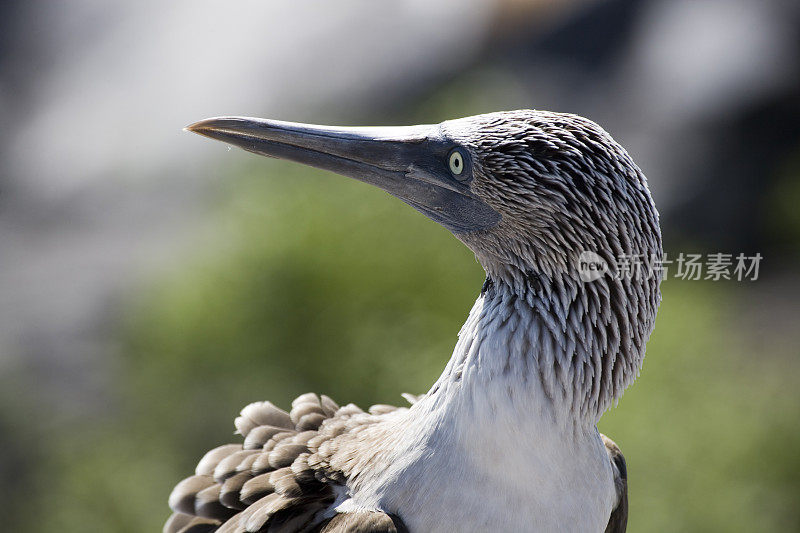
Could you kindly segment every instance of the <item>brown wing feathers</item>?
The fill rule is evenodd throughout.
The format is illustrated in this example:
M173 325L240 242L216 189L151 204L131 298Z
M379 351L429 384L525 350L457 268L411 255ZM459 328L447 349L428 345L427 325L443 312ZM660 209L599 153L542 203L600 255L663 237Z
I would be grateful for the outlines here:
M267 402L254 403L244 408L235 422L237 430L244 438L243 444L228 444L209 451L199 462L194 475L180 482L171 493L169 503L174 512L164 527L164 533L247 532L297 532L301 531L350 532L396 532L405 530L397 519L380 512L347 513L327 518L321 516L335 500L335 486L344 482L344 475L331 469L327 462L316 455L317 448L347 429L348 418L364 412L352 404L341 408L330 398L309 393L299 397L293 402L290 414ZM380 405L371 409L372 414L389 412L396 407ZM335 417L338 421L323 432L318 431L323 422Z
M628 511L627 484L627 471L625 459L618 446L609 438L601 434L603 440L610 460L614 474L614 481L617 494L617 503L610 517L605 533L625 533L627 527Z

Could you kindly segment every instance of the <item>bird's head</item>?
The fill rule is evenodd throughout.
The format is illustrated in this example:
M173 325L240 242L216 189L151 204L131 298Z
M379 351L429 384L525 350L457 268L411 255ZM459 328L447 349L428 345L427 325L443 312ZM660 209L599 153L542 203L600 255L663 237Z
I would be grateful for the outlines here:
M474 116L433 125L399 127L337 128L246 118L215 118L193 124L187 129L258 154L290 160L342 174L379 187L448 229L472 250L496 286L486 297L545 317L538 330L537 349L555 352L539 358L541 375L553 377L558 366L561 379L547 378L549 395L560 391L572 398L568 404L597 418L637 375L660 300L658 270L649 272L641 267L661 259L661 241L658 216L643 174L623 148L595 123L573 115L526 110ZM631 269L624 274L602 271L622 259Z
M573 115L527 110L487 114L448 121L435 125L354 128L328 127L240 117L213 118L190 125L189 130L262 155L286 159L339 173L376 186L404 201L447 229L473 250L491 277L519 284L532 274L545 277L578 276L580 256L589 251L611 265L622 254L650 258L661 254L657 214L643 175L625 151L601 128L589 120Z

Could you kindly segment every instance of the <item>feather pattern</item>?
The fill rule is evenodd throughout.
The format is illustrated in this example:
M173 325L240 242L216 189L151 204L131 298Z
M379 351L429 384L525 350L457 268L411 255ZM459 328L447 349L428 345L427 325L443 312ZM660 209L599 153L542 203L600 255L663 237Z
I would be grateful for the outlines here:
M358 427L376 422L377 416L396 411L397 407L382 405L373 406L369 415L352 404L341 408L327 396L308 393L294 400L292 410L288 413L267 402L257 402L245 407L234 423L244 443L224 445L211 450L200 460L194 475L180 482L171 493L169 503L174 513L164 526L164 533L296 531L357 532L398 532L406 530L398 518L376 510L361 510L350 514L329 512L345 480L343 473L330 468L331 447L325 444L349 428L356 432ZM357 424L347 424L355 415L361 415Z
M381 415L409 409L382 405L369 409L378 413L367 414L352 404L340 409L330 398L309 393L293 401L292 420L297 420L293 428L283 427L278 440L267 440L258 448L247 449L241 444L224 445L211 450L200 460L195 474L179 483L172 492L169 502L174 512L164 527L164 533L257 532L292 532L299 531L341 533L402 533L409 530L398 516L375 509L357 509L338 513L332 508L347 484L347 473L335 468L336 439L346 432L356 434L365 427L378 422ZM602 435L615 478L616 501L606 533L624 532L627 516L626 472L623 456L614 442ZM276 429L270 423L289 414L268 402L259 402L247 406L236 420L236 426L246 442L252 434L266 433L262 428ZM301 431L300 420L309 412L316 412L320 406L325 419L320 429ZM269 422L263 426L256 425L260 421ZM416 402L420 397L407 395Z
M653 266L662 256L658 214L641 171L621 146L592 121L572 115L525 110L470 117L440 124L438 135L468 152L471 172L468 195L479 199L501 216L495 226L455 235L472 250L487 273L486 282L460 333L453 354L439 379L425 396L406 395L410 408L374 404L366 412L351 404L340 408L331 398L308 393L297 398L288 413L265 401L245 407L234 423L244 442L212 449L200 461L194 475L177 484L168 502L175 513L166 523L164 532L314 532L587 531L625 532L628 508L626 464L618 447L595 428L602 413L617 401L638 374L660 301L661 271L625 276L604 275L587 283L577 272L580 254L591 251L612 266L620 257L635 258Z

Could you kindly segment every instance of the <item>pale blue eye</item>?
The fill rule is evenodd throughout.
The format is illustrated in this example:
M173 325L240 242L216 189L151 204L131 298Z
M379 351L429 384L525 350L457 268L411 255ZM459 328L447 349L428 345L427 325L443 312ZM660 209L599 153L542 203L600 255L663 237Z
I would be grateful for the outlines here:
M449 157L449 169L453 175L458 176L462 174L464 170L464 159L462 155L459 151L453 151Z

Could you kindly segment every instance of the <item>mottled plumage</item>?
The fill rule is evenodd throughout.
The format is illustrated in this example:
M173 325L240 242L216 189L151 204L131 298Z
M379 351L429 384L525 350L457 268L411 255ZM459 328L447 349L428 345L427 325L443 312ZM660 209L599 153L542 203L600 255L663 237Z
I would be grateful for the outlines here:
M626 463L617 445L596 430L596 422L638 374L659 303L660 272L646 270L585 280L579 271L579 258L588 251L613 266L620 257L634 258L646 267L662 258L658 217L644 177L627 153L593 122L571 115L534 111L514 111L466 118L433 126L387 129L338 129L250 119L210 119L189 128L260 154L287 158L349 175L383 188L446 227L472 250L486 271L488 278L463 328L448 366L427 394L409 398L410 408L377 405L364 412L352 404L341 408L328 397L308 393L296 399L289 414L266 401L245 407L235 425L244 442L213 449L200 461L195 474L178 484L169 500L175 513L165 527L165 532L238 531L420 532L485 531L626 531L628 503Z
M164 532L206 531L267 531L271 528L281 531L352 531L397 532L405 530L398 518L385 513L372 511L356 512L339 515L327 512L345 488L346 473L330 464L345 461L337 447L337 437L346 432L353 435L398 408L384 405L374 406L366 413L352 404L341 408L328 397L308 393L294 400L291 412L287 413L268 402L260 402L248 405L234 423L244 440L241 444L223 445L208 452L200 461L194 474L177 485L170 498L170 505L176 512L165 527Z
M402 533L408 530L399 517L375 510L357 510L330 515L329 508L346 489L348 468L338 469L331 464L345 464L348 459L347 447L340 451L338 438L345 432L351 437L391 412L408 409L385 405L372 406L367 413L351 404L341 408L327 396L310 393L297 397L289 414L267 401L248 405L234 423L243 440L241 444L227 444L209 451L199 462L194 475L185 479L175 487L168 502L175 512L164 527L164 533L291 531L307 531L337 533ZM602 435L610 460L615 466L615 484L619 499L608 525L607 533L624 532L627 519L626 473L624 459L615 443ZM318 415L324 424L313 422L309 425L310 414Z

